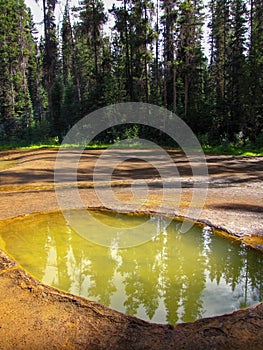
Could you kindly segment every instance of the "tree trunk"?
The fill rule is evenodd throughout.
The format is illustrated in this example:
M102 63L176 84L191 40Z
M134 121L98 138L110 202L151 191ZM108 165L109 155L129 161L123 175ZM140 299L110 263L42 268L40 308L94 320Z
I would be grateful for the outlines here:
M146 103L149 103L149 99L148 82L148 73L147 56L147 39L146 34L145 32L144 53L144 66L145 84L145 99ZM147 13L147 8L145 4L144 7L144 18L146 23L148 22Z
M92 7L93 25L92 35L93 37L93 41L94 59L94 68L96 79L98 78L98 56L97 39L97 31L95 17L95 4L93 0L92 2Z
M78 99L79 107L81 108L82 99L80 83L80 76L77 63L77 48L75 40L72 29L71 25L70 28L70 34L72 43L73 51L73 63L75 76L76 82L76 87Z
M173 112L176 113L177 111L177 80L176 82L177 78L177 71L175 65L173 68Z
M184 108L184 112L186 118L188 114L188 108L189 92L189 77L188 73L186 73L185 78L185 95Z
M128 24L127 13L127 0L124 0L124 4L125 24L125 59L126 77L126 81L127 91L129 92L130 100L133 101L133 78L132 74L131 61L130 59L131 55L130 51L132 51L131 47L130 49L129 36Z

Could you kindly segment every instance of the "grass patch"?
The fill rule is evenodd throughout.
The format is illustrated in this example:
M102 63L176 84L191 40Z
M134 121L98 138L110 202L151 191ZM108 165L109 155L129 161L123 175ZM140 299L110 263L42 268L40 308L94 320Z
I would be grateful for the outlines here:
M236 146L232 144L224 144L215 146L211 146L206 144L201 146L205 154L223 155L242 156L263 156L263 147L259 148L249 146L241 147ZM0 150L34 150L48 148L58 148L61 146L58 142L56 138L50 140L50 143L37 143L27 144L24 142L12 142L4 144L0 144ZM106 149L109 147L120 149L130 148L139 149L145 148L145 145L134 142L123 144L122 143L118 144L95 143L89 144L85 146L80 144L64 144L63 147L70 148L92 150ZM167 150L172 149L180 149L178 148L168 146L163 148Z
M257 156L263 156L263 147L261 148L245 147L247 146L241 147L235 146L232 144L228 144L226 145L220 145L216 146L204 145L202 147L205 154L223 155L242 156L252 156L250 157Z
M4 144L0 145L0 151L7 150L34 150L48 148L60 148L61 146L61 145L55 142L54 143L38 144L32 144L26 145L22 143L22 144L16 142L14 143ZM86 149L105 149L109 147L109 145L105 144L92 144L85 146L78 144L64 144L63 147L67 148Z
M0 151L7 150L31 150L46 148L58 148L61 146L57 144L39 144L25 145L21 145L16 143L12 143L10 144L6 144L0 145Z

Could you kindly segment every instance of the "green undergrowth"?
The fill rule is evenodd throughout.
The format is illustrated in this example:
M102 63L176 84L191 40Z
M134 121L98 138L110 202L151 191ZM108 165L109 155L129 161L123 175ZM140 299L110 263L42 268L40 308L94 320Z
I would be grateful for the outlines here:
M38 144L26 145L22 145L18 143L12 143L10 144L6 144L0 145L0 151L7 150L31 150L46 148L58 148L61 146L57 144Z
M3 150L33 150L49 148L60 148L61 146L60 144L53 142L55 143L39 144L34 144L26 145L17 143L13 143L0 145L0 151ZM90 149L105 149L109 147L109 145L105 144L92 144L85 147L82 146L84 145L70 144L64 144L63 147L70 148L83 149L81 148Z
M259 148L255 148L250 146L245 147L247 146L242 147L231 145L233 144L230 144L226 145L220 145L216 146L204 145L202 147L205 154L225 155L240 156L252 156L250 157L257 156L263 156L263 147Z
M212 146L208 145L202 145L202 148L205 154L241 156L263 156L263 147L259 148L255 148L250 146L238 147L231 144L223 145ZM6 144L0 144L0 150L34 150L48 148L59 148L61 145L55 140L49 143L29 144L25 144L17 142L14 142ZM105 149L109 147L116 148L137 148L135 149L145 148L145 145L135 144L134 143L123 145L115 145L99 143L94 143L86 146L74 144L64 144L63 147L73 148L80 149L84 148L87 149ZM167 149L174 149L171 147L164 147Z

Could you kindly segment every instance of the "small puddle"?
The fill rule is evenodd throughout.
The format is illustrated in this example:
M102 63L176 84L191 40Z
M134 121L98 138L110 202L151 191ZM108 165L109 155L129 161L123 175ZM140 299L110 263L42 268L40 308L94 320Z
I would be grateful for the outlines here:
M210 229L196 226L186 233L178 233L179 221L173 220L167 228L147 242L137 246L119 249L114 243L111 247L101 246L82 237L69 227L61 213L44 213L0 221L0 248L9 254L28 272L45 283L65 291L94 300L119 311L153 322L174 324L180 322L193 321L202 317L219 315L255 304L263 300L263 275L262 270L263 254L239 243L213 233ZM130 227L148 222L152 230L162 226L163 216L135 216L95 211L91 214L98 220L114 227ZM86 222L86 230L90 228Z

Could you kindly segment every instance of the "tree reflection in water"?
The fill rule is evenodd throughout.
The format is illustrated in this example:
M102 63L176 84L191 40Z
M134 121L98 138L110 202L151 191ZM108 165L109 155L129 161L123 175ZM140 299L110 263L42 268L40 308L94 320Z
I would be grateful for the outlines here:
M172 323L192 321L198 318L227 312L262 301L263 293L262 253L256 251L217 235L206 229L195 226L185 234L178 233L178 222L174 221L156 237L143 245L120 250L115 244L110 248L97 245L82 238L67 226L61 213L31 215L27 217L7 220L0 223L0 247L8 252L29 272L44 282L69 292L92 299L123 312L155 322ZM131 226L132 216L118 215L118 219L122 222L123 227L128 220L127 225ZM156 216L151 221L151 226L154 219L156 227L162 226L164 218ZM117 217L113 214L107 214L107 221L112 220L113 226ZM98 212L97 217L106 215Z

